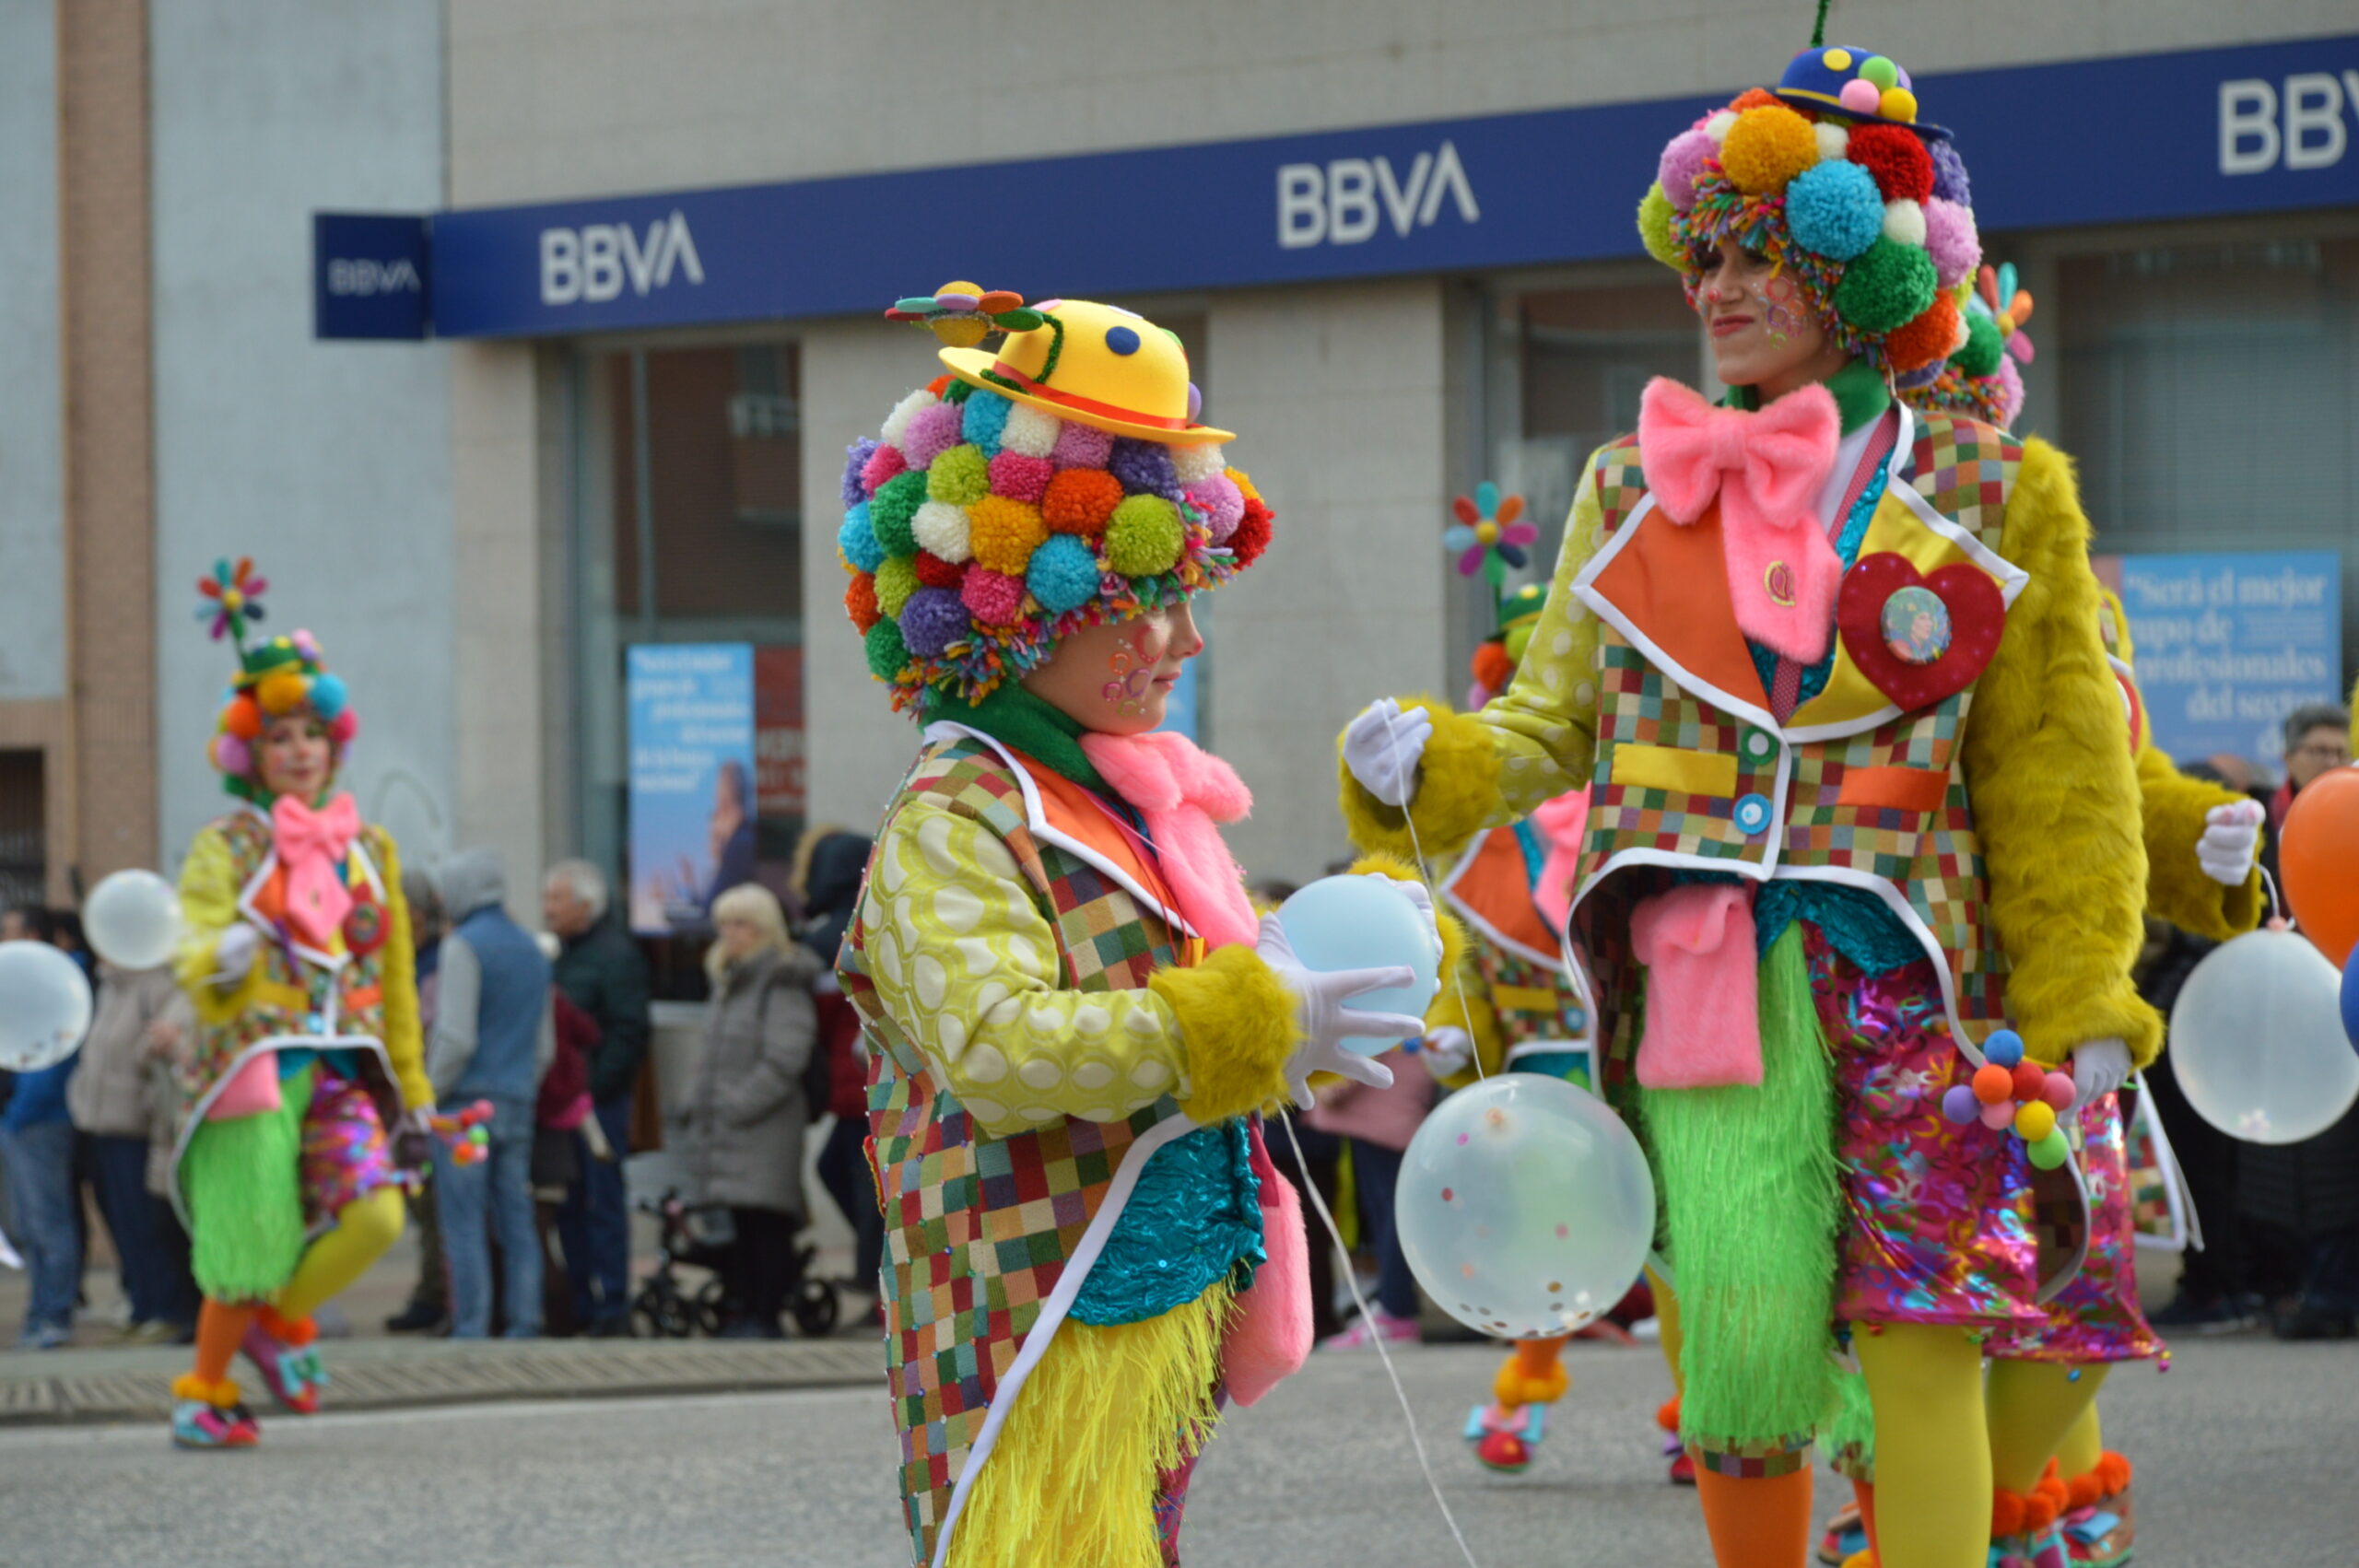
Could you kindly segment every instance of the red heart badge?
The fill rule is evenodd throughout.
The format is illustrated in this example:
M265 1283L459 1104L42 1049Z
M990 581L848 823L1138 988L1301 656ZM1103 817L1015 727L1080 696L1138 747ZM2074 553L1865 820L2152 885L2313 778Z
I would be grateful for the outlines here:
M2005 626L2005 604L1995 579L1977 566L1956 563L1923 576L1903 555L1885 552L1864 556L1845 575L1837 602L1837 624L1845 649L1872 683L1903 710L1913 711L1934 705L1968 685L1982 673L1994 654Z

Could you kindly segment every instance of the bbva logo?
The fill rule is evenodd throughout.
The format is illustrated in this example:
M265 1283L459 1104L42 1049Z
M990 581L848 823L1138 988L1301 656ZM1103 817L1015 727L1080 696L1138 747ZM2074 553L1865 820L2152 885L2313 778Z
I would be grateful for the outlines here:
M1333 159L1325 164L1291 162L1277 170L1277 228L1282 248L1358 244L1375 236L1380 221L1389 219L1395 235L1405 238L1413 228L1430 227L1438 220L1445 199L1453 200L1459 217L1468 225L1480 221L1480 209L1452 141L1444 140L1437 151L1417 153L1404 181L1387 158Z
M2283 78L2282 95L2277 84L2257 77L2219 82L2219 170L2224 176L2261 173L2278 166L2295 170L2331 168L2341 160L2351 139L2343 122L2346 110L2359 121L2359 70L2344 69L2339 74L2323 70L2294 74Z
M542 229L540 236L540 295L545 306L608 301L617 298L627 283L638 298L672 283L675 271L693 286L704 284L704 274L685 214L676 209L666 218L650 222L643 236L626 224L604 224Z
M373 258L334 258L327 263L327 287L331 296L368 297L398 293L422 293L422 281L415 264L405 258L388 263Z

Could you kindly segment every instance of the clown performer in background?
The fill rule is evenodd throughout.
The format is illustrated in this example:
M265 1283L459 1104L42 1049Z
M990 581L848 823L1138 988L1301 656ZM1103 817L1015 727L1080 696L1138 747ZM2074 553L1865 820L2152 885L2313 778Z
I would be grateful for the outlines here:
M358 724L342 680L326 670L318 642L306 631L248 642L264 585L243 559L200 582L215 638L229 636L241 664L218 715L209 754L237 807L197 834L179 883L185 930L175 968L198 1016L195 1042L182 1084L189 1104L174 1157L174 1196L192 1238L194 1273L203 1293L194 1370L174 1381L173 1439L185 1447L250 1446L260 1433L229 1371L241 1350L282 1409L302 1415L317 1410L326 1379L314 1341L313 1310L351 1284L401 1234L405 1209L389 1130L424 1136L432 1096L423 1066L408 917L393 841L334 785Z
M1986 1063L1980 1043L2011 1024L2037 1063L2066 1068L2084 1100L2110 1092L2160 1047L2161 1023L2131 986L2146 873L2118 692L2098 636L2099 593L2068 459L1978 421L1902 407L1891 380L1945 358L1967 332L1951 292L1980 262L1962 162L1888 56L1813 42L1778 82L1706 114L1667 145L1638 218L1649 252L1681 274L1730 394L1720 406L1666 379L1648 387L1637 433L1601 449L1583 475L1546 605L1509 693L1472 717L1424 701L1376 703L1344 735L1344 809L1363 844L1449 858L1473 835L1588 781L1592 797L1572 928L1596 988L1604 1089L1650 1152L1683 1329L1681 1425L1721 1568L1794 1568L1811 1548L1811 1443L1836 1398L1834 1349L1847 1342L1863 1369L1880 1434L1881 1545L1886 1568L1983 1568L1993 1502L1980 1342L2040 1319L2035 1298L2070 1275L2075 1256L2043 1260L2032 1222L2032 1161L2071 1165L2061 1136L2027 1143L2006 1113L1949 1122L1942 1102ZM1942 628L1920 664L1892 652L1894 630L1931 611Z
M1217 829L1250 808L1248 790L1226 765L1157 725L1184 664L1203 648L1189 602L1251 564L1271 543L1272 513L1204 424L1177 335L1123 310L1079 300L1040 304L957 283L890 312L933 328L948 374L909 395L849 454L839 544L870 670L925 728L921 755L886 813L839 973L874 1047L870 1140L888 1231L882 1293L905 1512L917 1564L1146 1568L1173 1562L1189 1474L1224 1399L1252 1403L1308 1353L1310 1321L1302 1221L1250 1113L1290 1096L1304 1104L1314 1070L1382 1085L1390 1071L1338 1044L1346 1035L1414 1036L1420 1020L1352 1009L1360 990L1407 981L1408 968L1308 973L1273 919L1258 920Z
M1530 817L1477 833L1437 885L1443 901L1467 932L1456 983L1446 982L1428 1010L1423 1046L1429 1070L1450 1089L1501 1071L1536 1071L1593 1090L1595 1043L1585 981L1567 962L1559 938L1566 922L1587 811L1587 790L1580 788L1543 803ZM1519 1341L1493 1381L1490 1398L1471 1410L1463 1434L1479 1464L1502 1474L1528 1470L1546 1431L1546 1412L1570 1387L1561 1354L1571 1335ZM1530 584L1505 598L1499 607L1499 632L1474 650L1467 711L1475 711L1508 689L1545 603L1544 589ZM1676 1303L1658 1281L1649 1281L1667 1358L1677 1375ZM1693 1485L1693 1462L1674 1441L1669 1454L1672 1482ZM1676 1430L1676 1398L1657 1412L1660 1424Z
M2111 1568L2130 1560L2134 1536L2128 1458L2104 1449L2095 1400L2112 1363L2168 1356L2138 1305L2134 1210L2120 1093L2102 1094L2072 1113L2089 1199L2089 1242L2082 1270L2043 1306L2037 1321L2000 1329L1986 1342L1994 1481L1992 1547L2000 1562ZM2149 735L2126 613L2108 591L2098 607L2098 633L2117 679L2138 782L2148 865L2147 914L2217 942L2256 928L2263 912L2257 863L2262 807L2236 791L2181 775ZM1931 415L1965 415L2011 428L2021 411L2025 388L2015 366L2033 357L2023 324L2033 306L2009 267L1989 268L1955 292L1969 329L1966 342L1939 366L1900 379L1900 397ZM1873 1416L1854 1378L1825 1439L1833 1466L1870 1497L1874 1479ZM1874 1562L1857 1504L1830 1522L1821 1560L1868 1568ZM2059 1171L2037 1176L2042 1209L2070 1213L2069 1195L2056 1189Z

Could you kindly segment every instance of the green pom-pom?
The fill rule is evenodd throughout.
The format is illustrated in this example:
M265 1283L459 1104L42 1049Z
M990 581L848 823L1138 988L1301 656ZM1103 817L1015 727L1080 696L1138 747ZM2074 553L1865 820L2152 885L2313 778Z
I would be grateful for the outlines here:
M1967 315L1967 342L1953 356L1953 362L1962 374L1978 380L1996 373L2002 353L2002 341L1995 322L1976 312Z
M989 492L990 479L987 461L977 445L962 444L942 451L928 469L927 493L934 500L956 506L972 505Z
M877 621L864 636L866 661L871 672L877 679L891 682L909 661L908 649L896 621L888 616Z
M1897 86L1898 76L1896 64L1889 58L1881 55L1869 57L1857 71L1860 78L1870 82L1881 90L1890 89Z
M887 556L913 556L917 547L911 522L918 509L928 499L929 483L927 473L920 471L903 471L879 487L870 503L870 528Z
M1835 307L1843 320L1858 330L1875 336L1888 333L1918 317L1931 306L1939 287L1935 265L1925 250L1881 238L1865 253L1848 264L1835 292Z
M886 617L898 617L910 597L921 585L913 556L898 556L882 562L874 575L874 583L878 607Z
M1184 532L1177 507L1160 496L1143 494L1129 497L1115 507L1108 524L1104 546L1107 562L1117 573L1134 578L1168 571L1177 562L1184 544Z
M954 379L943 393L942 401L952 405L963 404L975 390L971 384L962 380Z
M1637 210L1637 220L1639 234L1647 252L1661 263L1675 269L1682 268L1684 259L1672 237L1672 227L1675 210L1660 183L1656 182L1649 187Z

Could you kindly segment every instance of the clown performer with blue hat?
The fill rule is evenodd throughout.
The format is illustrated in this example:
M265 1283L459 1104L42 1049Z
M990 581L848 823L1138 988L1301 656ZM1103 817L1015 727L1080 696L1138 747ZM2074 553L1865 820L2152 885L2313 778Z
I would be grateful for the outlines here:
M957 282L887 312L933 332L946 373L907 395L847 457L839 540L850 617L892 703L924 725L917 758L885 814L838 971L872 1047L870 1143L887 1226L881 1293L910 1562L940 1568L1152 1568L1173 1562L1191 1467L1225 1404L1251 1404L1299 1364L1310 1346L1308 1250L1292 1190L1272 1165L1256 1113L1289 1099L1307 1105L1313 1071L1384 1085L1389 1070L1344 1047L1346 1037L1415 1036L1417 1017L1359 1009L1354 997L1410 980L1408 966L1310 972L1273 918L1258 919L1218 829L1250 809L1250 793L1227 765L1158 725L1181 670L1203 647L1190 604L1252 564L1272 543L1273 513L1202 413L1178 336L1129 310L1083 300L1039 302Z
M2068 459L1976 419L1903 406L1894 380L1949 357L1968 332L1952 292L1980 263L1964 164L1896 61L1868 49L1813 41L1778 81L1706 111L1665 146L1637 217L1648 251L1680 275L1730 393L1717 404L1666 378L1646 389L1637 432L1601 448L1584 471L1543 612L1509 691L1472 716L1424 700L1377 702L1341 739L1344 813L1364 847L1450 858L1473 835L1586 783L1591 798L1569 927L1596 988L1602 1090L1647 1146L1660 1186L1660 1247L1681 1301L1682 1430L1720 1568L1793 1568L1810 1550L1813 1436L1834 1407L1838 1356L1857 1358L1879 1427L1878 1539L1884 1568L1984 1568L1993 1493L1981 1351L1989 1335L2033 1323L2080 1262L2034 1226L2033 1171L2074 1168L2066 1137L2019 1115L2020 1080L1991 1060L2013 1053L2093 1103L2160 1048L2161 1022L2131 985L2146 881L2135 775L2098 626L2099 591ZM1963 1123L1942 1114L1956 1090L1978 1099Z

